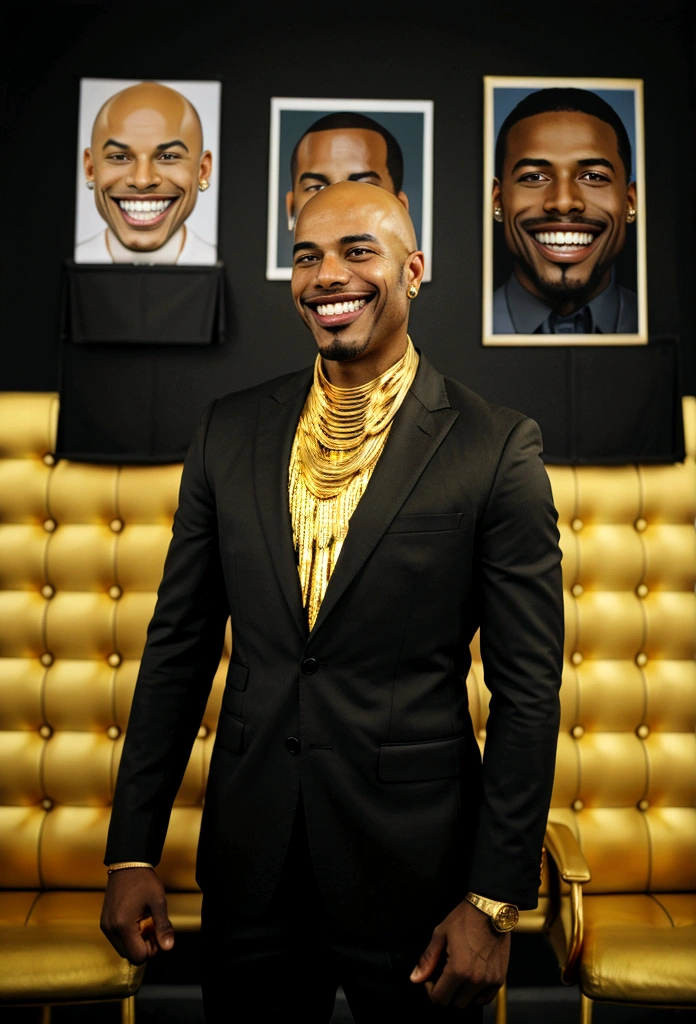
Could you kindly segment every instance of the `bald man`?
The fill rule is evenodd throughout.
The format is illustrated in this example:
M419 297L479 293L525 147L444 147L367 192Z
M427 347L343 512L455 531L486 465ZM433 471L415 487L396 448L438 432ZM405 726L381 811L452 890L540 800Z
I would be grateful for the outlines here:
M86 186L93 190L97 210L108 226L106 230L76 246L75 258L78 263L214 264L216 260L216 248L196 235L185 223L195 206L198 191L207 191L212 168L211 151L204 150L200 117L190 101L174 89L154 82L143 82L116 93L101 108L93 124L91 144L84 152L83 159Z
M296 226L292 289L295 306L319 350L313 366L216 401L207 409L186 460L173 536L138 678L115 795L105 863L111 866L101 925L119 952L137 964L175 941L157 871L172 803L202 717L229 614L235 639L208 780L196 871L203 895L203 994L206 1022L276 1020L293 1010L306 1022L329 1022L338 985L342 984L355 1022L477 1021L504 979L517 908L536 907L541 846L550 798L557 732L563 622L557 523L536 424L511 410L495 407L436 371L408 336L409 313L423 279L424 261L406 210L395 196L363 182L329 185L303 207ZM479 625L491 708L483 767L466 701L469 645ZM137 923L149 913L154 920L143 936Z

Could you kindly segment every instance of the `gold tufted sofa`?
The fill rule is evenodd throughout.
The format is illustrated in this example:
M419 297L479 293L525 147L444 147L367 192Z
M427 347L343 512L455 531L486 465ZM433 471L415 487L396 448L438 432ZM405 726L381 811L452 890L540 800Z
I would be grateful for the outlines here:
M106 872L102 864L110 802L140 656L170 534L181 467L122 467L85 465L53 459L58 399L45 393L0 393L0 1002L50 1004L90 999L122 999L124 1022L134 1019L133 996L143 976L115 955L97 927ZM694 663L696 551L693 522L696 506L696 401L688 399L689 458L679 466L596 468L549 467L562 537L567 634L557 772L546 845L551 870L544 870L539 909L522 914L522 930L549 928L567 982L579 978L586 1021L594 999L684 1004L694 997L683 973L696 948L696 667ZM194 860L206 775L231 645L230 636L172 817L160 873L170 894L170 917L179 931L199 928L200 897L194 882ZM472 714L483 748L488 700L477 645L468 684ZM499 1001L497 1020L505 1020L504 1001Z
M0 393L0 1002L51 1004L81 1000L122 999L124 1022L134 1017L133 998L144 974L117 957L98 928L105 874L102 862L113 788L139 662L170 535L182 467L124 467L85 465L53 459L58 403L57 395L38 393ZM201 903L194 879L194 859L207 771L229 653L228 643L171 821L161 875L171 894L170 915L176 929L198 929Z
M696 398L684 399L687 459L674 466L548 467L559 518L565 597L566 652L561 695L562 711L555 782L545 846L547 855L538 910L522 914L520 930L548 929L567 983L580 982L583 1024L590 1023L593 1001L674 1006L696 1005L696 600L696 459ZM488 701L479 654L475 651L469 682L470 702L483 745Z

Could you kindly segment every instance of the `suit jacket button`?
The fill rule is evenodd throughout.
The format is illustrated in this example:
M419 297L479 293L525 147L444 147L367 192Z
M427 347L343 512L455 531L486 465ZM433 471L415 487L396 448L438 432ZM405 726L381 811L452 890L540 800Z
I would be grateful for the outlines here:
M286 748L291 754L295 755L299 754L301 749L301 745L299 739L293 736L291 736L286 739L285 744Z
M318 660L312 657L308 657L301 662L301 669L304 674L309 675L314 674L318 670L319 666Z

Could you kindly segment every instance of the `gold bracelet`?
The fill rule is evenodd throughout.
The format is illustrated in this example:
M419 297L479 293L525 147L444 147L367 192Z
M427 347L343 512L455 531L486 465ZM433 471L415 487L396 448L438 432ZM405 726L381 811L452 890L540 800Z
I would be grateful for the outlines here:
M133 862L119 862L108 865L107 870L108 875L116 871L128 868L146 868L153 869L153 865L149 863L131 861Z

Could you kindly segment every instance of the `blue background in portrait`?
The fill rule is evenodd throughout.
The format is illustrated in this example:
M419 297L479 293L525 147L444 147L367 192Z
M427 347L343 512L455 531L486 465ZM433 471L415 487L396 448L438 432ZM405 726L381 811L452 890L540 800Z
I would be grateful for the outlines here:
M404 175L402 189L409 198L409 209L420 245L422 222L423 198L423 183L422 179L424 118L423 112L403 112L362 110L358 109L355 113L362 113L379 123L393 134L401 146L404 164ZM278 209L277 267L292 267L293 233L287 230L287 216L285 206L285 195L292 187L290 176L290 161L293 149L302 135L315 121L332 112L325 110L280 110L280 117Z
M606 101L617 113L625 127L631 144L632 156L631 181L635 181L635 155L636 151L635 136L635 92L631 89L612 89L608 90L598 89L587 89ZM505 118L522 99L534 92L540 91L540 87L526 88L496 87L494 91L493 101L494 107L494 135L497 142L499 130ZM583 88L582 84L578 82L577 88Z

